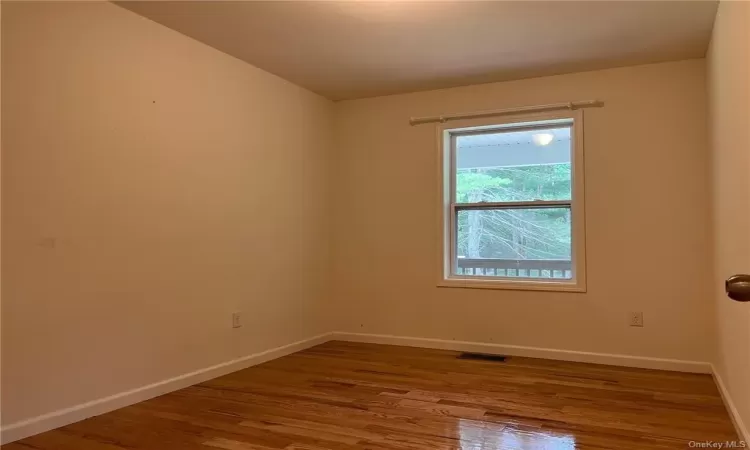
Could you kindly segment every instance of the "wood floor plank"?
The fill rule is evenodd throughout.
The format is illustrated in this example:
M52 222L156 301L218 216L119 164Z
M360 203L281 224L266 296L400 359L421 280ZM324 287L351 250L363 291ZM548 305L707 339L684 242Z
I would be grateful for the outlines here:
M329 343L33 437L1 447L5 450L337 450L358 449L381 450L446 450L623 449L660 450L689 448L690 441L734 441L738 439L712 377L704 375L513 357L504 362L458 359L458 352L344 342Z

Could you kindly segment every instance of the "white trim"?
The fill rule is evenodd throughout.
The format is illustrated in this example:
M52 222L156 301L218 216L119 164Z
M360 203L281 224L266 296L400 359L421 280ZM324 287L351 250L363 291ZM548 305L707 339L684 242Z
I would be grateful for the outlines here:
M544 279L535 278L514 280L507 278L499 278L485 279L468 276L456 276L438 280L437 286L447 288L489 289L514 290L545 291L582 293L586 292L586 287L578 285L572 280L557 279L560 281L548 281Z
M521 115L503 119L483 117L479 119L460 120L453 124L440 123L436 127L436 140L438 160L437 197L439 238L437 243L438 253L438 267L437 286L455 288L498 289L573 292L586 292L586 255L585 206L584 116L582 110ZM571 131L572 192L570 201L561 202L513 202L462 204L456 204L456 163L455 136L470 131L476 132L494 130L513 130L529 126L552 126L556 124L569 126ZM458 209L477 208L490 208L494 205L512 206L518 204L541 205L545 206L562 203L571 210L571 256L573 279L567 280L518 279L505 277L484 277L480 279L469 275L456 275L456 215Z
M600 353L500 344L387 335L341 332L331 332L229 361L149 385L53 412L8 425L0 430L0 443L5 444L134 404L161 395L297 352L332 340L463 351L471 351L529 357L630 367L698 373L713 373L722 396L740 436L748 441L748 434L720 377L711 364L704 362Z
M716 368L712 363L711 368L713 377L732 421L739 438L746 443L750 443L750 434L733 402L729 392L720 375Z
M0 429L0 443L4 444L80 421L93 416L99 415L203 382L218 377L294 353L329 341L332 333L325 333L317 336L232 360L145 386L52 412L8 425Z
M463 203L456 203L452 206L457 210L462 211L468 210L501 209L508 209L525 208L529 209L538 208L572 208L572 200L535 200L533 201L520 201L498 202Z
M712 370L711 364L706 362L612 354L588 352L546 348L501 344L424 338L358 333L337 332L330 335L330 340L395 345L461 351L467 351L568 361L651 369L710 374Z

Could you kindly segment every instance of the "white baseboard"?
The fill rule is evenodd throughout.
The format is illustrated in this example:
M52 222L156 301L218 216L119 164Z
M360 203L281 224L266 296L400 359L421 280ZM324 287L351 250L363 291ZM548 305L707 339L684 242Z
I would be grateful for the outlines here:
M330 340L331 333L325 333L317 336L265 351L232 360L128 391L56 411L29 419L11 424L0 429L0 444L4 444L80 421L93 416L99 415L162 395L177 390L284 356L321 344Z
M511 345L411 337L371 334L339 332L334 332L328 340L341 340L345 341L393 345L485 353L579 362L674 371L711 374L712 370L711 364L707 362L681 360L614 354L598 353L567 350Z
M712 373L726 407L739 437L739 438L747 443L750 443L750 434L733 402L728 390L715 366L712 364Z
M143 401L161 395L278 358L333 340L464 351L469 351L559 360L676 371L714 374L723 396L737 427L747 436L734 408L718 375L714 372L711 364L703 362L587 352L487 343L384 335L341 332L332 332L226 362L135 389L14 423L0 429L0 444L5 444Z

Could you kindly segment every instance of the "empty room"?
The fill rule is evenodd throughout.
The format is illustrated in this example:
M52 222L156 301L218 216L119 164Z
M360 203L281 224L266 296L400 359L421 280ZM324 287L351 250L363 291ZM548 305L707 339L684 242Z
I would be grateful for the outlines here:
M5 450L515 450L747 448L750 440L750 2L726 0L620 1L366 1L1 1L0 6L1 281L0 316L0 446Z

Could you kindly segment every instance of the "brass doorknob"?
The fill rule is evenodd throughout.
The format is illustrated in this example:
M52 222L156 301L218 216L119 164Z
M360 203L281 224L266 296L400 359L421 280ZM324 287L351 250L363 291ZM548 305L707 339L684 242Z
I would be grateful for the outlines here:
M746 302L750 301L750 275L746 274L737 274L728 278L725 283L725 287L727 294L731 299L742 302Z

